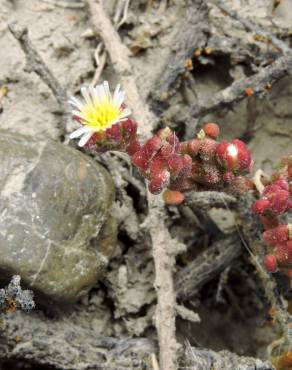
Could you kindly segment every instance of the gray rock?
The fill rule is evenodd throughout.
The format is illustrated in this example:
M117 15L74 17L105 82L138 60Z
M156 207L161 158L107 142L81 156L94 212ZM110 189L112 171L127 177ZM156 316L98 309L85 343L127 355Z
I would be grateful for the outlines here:
M62 302L73 302L96 283L113 252L116 242L116 225L111 214L114 192L113 184L107 171L88 157L73 149L51 141L42 141L32 138L0 131L0 273L5 274L19 274L25 283L41 297Z

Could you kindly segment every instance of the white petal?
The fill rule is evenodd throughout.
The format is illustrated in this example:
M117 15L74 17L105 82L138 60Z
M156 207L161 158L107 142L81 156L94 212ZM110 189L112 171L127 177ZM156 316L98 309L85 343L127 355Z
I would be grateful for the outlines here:
M99 97L98 93L97 86L93 88L93 95L94 99L93 97L94 103L97 103L99 101Z
M115 124L120 122L122 120L118 119L116 119L114 120L109 123L108 124L106 128L108 128L106 129L110 128Z
M91 99L94 103L95 100L95 88L94 90L93 86L89 86L89 91Z
M120 84L118 84L115 89L113 96L113 102L116 103L120 94Z
M121 113L122 114L118 117L122 118L129 117L127 116L131 115L131 110L129 108L125 108Z
M71 138L69 139L74 139L81 136L86 133L92 132L92 128L84 126L81 127L71 133L69 137Z
M103 100L103 98L104 100L106 96L105 91L103 85L97 85L96 88L98 99L99 102Z
M92 100L91 100L89 92L87 87L82 87L81 89L81 93L85 100L87 104L91 105L92 104Z
M89 133L84 134L78 143L78 146L82 147L86 144L93 134L93 132L89 132Z
M79 111L73 110L72 113L72 115L77 117L83 120L84 121L89 122L87 117L81 112Z
M122 91L118 94L120 95L116 98L115 105L116 103L118 107L120 107L124 101L125 97L125 92Z
M81 101L74 97L71 97L68 101L68 103L75 107L77 107L79 110L82 109L83 105Z
M111 98L111 94L110 92L109 85L108 81L104 81L103 84L103 86L105 93L108 98Z

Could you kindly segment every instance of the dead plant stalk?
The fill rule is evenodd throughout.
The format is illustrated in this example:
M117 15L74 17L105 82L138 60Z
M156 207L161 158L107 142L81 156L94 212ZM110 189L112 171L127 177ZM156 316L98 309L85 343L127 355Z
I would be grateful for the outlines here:
M153 247L153 255L156 275L155 280L155 287L157 291L157 297L156 324L160 349L160 370L174 370L177 368L176 361L177 356L176 352L178 347L175 336L175 294L172 274L175 261L175 253L170 252L174 243L164 222L165 214L163 203L160 197L154 196L148 192L147 197L149 210L148 211L148 219L144 225L149 230ZM91 14L93 25L103 41L110 57L113 66L127 94L127 104L131 108L134 117L139 122L141 138L145 140L149 138L156 121L155 117L150 111L147 105L142 99L137 86L135 76L129 58L129 52L126 46L122 42L119 35L115 29L104 9L102 0L87 0Z

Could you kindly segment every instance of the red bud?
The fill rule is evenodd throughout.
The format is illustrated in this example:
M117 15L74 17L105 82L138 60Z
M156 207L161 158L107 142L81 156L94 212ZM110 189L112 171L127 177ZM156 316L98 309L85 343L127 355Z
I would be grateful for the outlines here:
M265 267L268 272L276 272L277 270L277 260L275 256L273 255L266 255L264 259L264 263Z
M169 189L165 190L163 194L163 198L165 202L166 203L170 205L177 205L181 204L184 200L184 196L181 192L177 191L167 190Z
M229 143L224 141L219 144L216 151L217 157L218 162L224 167L229 170L238 171L248 171L251 169L252 163L251 155L249 150L246 146L241 140L236 139Z
M203 131L204 131L206 135L213 139L217 139L219 135L220 131L219 126L215 123L208 123L203 127Z
M202 159L207 161L212 159L215 155L216 153L216 149L218 145L218 144L215 140L208 138L206 138L201 140L201 143L199 151L200 155Z

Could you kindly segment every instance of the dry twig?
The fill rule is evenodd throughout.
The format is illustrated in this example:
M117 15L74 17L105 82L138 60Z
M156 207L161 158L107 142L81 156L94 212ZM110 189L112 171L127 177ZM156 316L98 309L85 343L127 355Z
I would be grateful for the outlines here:
M225 207L227 203L228 205L232 205L236 204L236 198L228 194L223 192L213 191L201 191L199 192L192 192L186 193L185 204L189 205L191 208L194 207L204 209L208 209L212 207Z
M231 267L230 265L226 267L220 275L216 292L216 302L224 302L224 299L222 294L223 292L224 286L226 285L228 278L229 273L230 271L230 267Z
M267 42L272 43L274 47L282 51L283 54L288 54L292 51L287 44L273 35L270 31L266 31L254 22L253 21L242 16L237 12L229 6L225 5L222 0L209 0L209 3L213 4L226 14L227 14L234 19L238 21L243 25L245 29L252 32L256 35L262 36L263 41Z
M158 101L166 101L174 91L174 86L179 76L186 71L185 65L188 58L192 58L194 51L200 47L204 47L207 41L207 29L206 24L207 8L203 0L193 0L191 6L186 9L186 13L178 27L178 31L174 38L172 49L166 61L165 67L156 82L156 87L152 90L156 93L153 94L154 99Z
M155 354L153 353L152 352L150 356L153 369L154 370L160 370L159 367L159 365Z
M161 370L174 370L178 367L176 366L177 348L178 346L175 337L175 295L173 286L172 271L175 261L175 254L171 253L174 243L164 223L165 215L164 205L160 197L154 196L148 192L147 197L149 209L148 219L145 225L149 230L153 246L153 254L156 274L155 285L157 292L158 300L156 314L156 325L160 348L160 364ZM129 107L132 109L134 117L140 122L140 132L141 136L144 140L150 137L156 119L142 99L137 87L131 64L129 60L129 52L126 46L122 42L119 36L104 10L102 1L87 0L90 10L94 26L101 37L105 45L111 59L113 66L121 81L123 86L127 93Z
M28 35L28 31L26 27L22 27L16 23L10 23L8 27L11 33L19 43L26 56L27 60L27 65L26 70L29 72L33 71L38 75L51 90L53 94L58 102L62 112L67 112L67 95L65 91L53 74L46 65L32 44L30 40Z
M253 95L258 96L267 92L271 87L273 83L279 80L287 75L291 75L292 71L292 54L291 49L286 43L274 36L269 32L263 29L252 21L240 16L240 14L224 4L221 0L210 0L209 3L216 6L231 17L239 21L244 26L246 30L251 31L256 35L261 36L265 42L270 43L282 52L283 56L270 65L262 69L254 75L249 77L234 81L230 86L214 95L213 97L209 97L202 102L193 106L190 110L190 115L194 117L201 117L209 113L227 108L232 108L235 104L248 96L247 89L251 91Z
M65 320L51 320L36 312L29 315L20 311L6 315L4 319L5 330L0 330L0 352L2 360L14 361L19 360L35 363L39 367L43 365L58 369L71 370L105 369L110 370L134 370L149 369L160 370L156 359L157 348L156 343L146 338L120 339L109 337L97 336L95 331L81 327ZM248 370L267 370L271 367L264 367L261 361L250 358L240 357L227 351L217 352L196 349L189 346L188 350L180 360L192 369L197 365L206 363L202 359L208 360L205 370L211 370L213 363L219 369L234 370L240 364L250 365L242 368ZM151 357L149 362L149 352Z
M184 368L182 365L182 369L199 370L211 370L215 369L226 370L233 370L237 369L248 370L272 370L271 363L250 357L242 357L228 351L215 352L211 350L194 348L187 344L187 348L186 353L187 362Z
M235 104L248 96L246 90L247 88L252 89L254 96L267 92L271 85L275 82L288 75L291 75L292 71L292 53L284 55L272 64L262 69L257 73L250 77L241 79L233 82L230 86L219 92L213 96L190 108L190 115L194 117L201 117L209 113L227 108L232 108Z
M3 320L4 322L5 330L0 329L0 349L1 359L6 360L12 360L21 359L30 362L34 362L40 366L43 365L65 370L84 370L101 368L126 370L130 368L138 370L147 366L148 354L156 352L156 344L152 341L145 338L131 339L117 339L109 337L98 336L94 330L86 329L77 325L70 323L66 320L55 320L47 319L36 312L29 315L22 312L14 312L5 316ZM135 353L137 357L129 356L130 353ZM16 342L16 335L21 339Z
M85 4L81 2L73 1L72 0L67 2L68 1L56 0L42 0L42 1L51 5L57 6L62 8L77 9L83 9L85 6Z
M91 85L94 86L97 84L100 77L106 64L107 57L107 53L104 49L104 45L101 41L97 47L94 54L96 62L97 67L94 76L92 80ZM119 0L118 5L117 3L115 14L113 20L116 30L118 30L126 20L128 15L128 9L130 4L130 0Z
M265 187L261 181L263 176L265 176L264 172L260 169L258 169L255 174L253 178L253 180L254 184L260 195L263 193Z
M93 86L95 86L97 84L100 77L106 64L107 55L105 50L101 50L103 49L103 44L101 43L99 43L95 51L95 59L97 67L93 78L91 84Z
M201 321L199 315L182 305L176 304L176 311L178 316L185 320L192 322L197 323Z
M128 15L128 11L130 3L130 0L119 0L116 10L114 18L114 20L113 20L117 30L124 24L127 19Z
M134 118L140 123L140 133L143 138L148 138L151 134L152 128L156 120L156 118L150 111L145 103L141 98L136 83L132 66L129 60L130 53L127 47L121 41L120 37L102 6L102 0L87 0L92 15L92 19L97 32L101 37L111 58L113 66L120 79L123 86L127 93L127 103L132 109Z
M216 242L193 261L177 273L175 279L176 283L177 297L183 301L185 301L193 297L204 284L212 279L230 265L234 259L238 258L242 252L242 246L236 234L234 234L226 238Z

